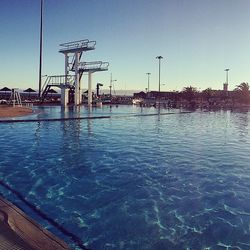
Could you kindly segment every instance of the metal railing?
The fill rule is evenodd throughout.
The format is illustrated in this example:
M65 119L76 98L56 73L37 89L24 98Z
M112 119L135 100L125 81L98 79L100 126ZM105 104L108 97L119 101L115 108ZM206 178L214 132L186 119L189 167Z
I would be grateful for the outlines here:
M45 82L42 88L42 93L45 90L46 86L58 86L56 87L64 86L69 87L74 86L75 80L75 76L73 75L67 75L67 80L65 75L56 75L54 76L49 76L47 77Z
M59 51L59 52L63 52L68 50L81 49L94 49L96 44L96 41L90 41L87 39L83 39L85 40L74 41L66 43L60 44L59 46L61 47Z
M108 70L109 64L108 62L96 61L92 62L83 62L79 63L79 70L85 72L89 72L93 71L91 72L100 71L104 71Z

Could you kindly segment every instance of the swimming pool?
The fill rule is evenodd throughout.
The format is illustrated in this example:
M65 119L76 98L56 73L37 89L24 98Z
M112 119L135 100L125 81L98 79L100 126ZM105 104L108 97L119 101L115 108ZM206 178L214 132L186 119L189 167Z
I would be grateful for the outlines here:
M27 118L75 117L111 115L109 119L82 120L1 124L0 145L1 143L0 174L1 180L15 190L28 201L82 241L89 249L206 249L226 249L226 245L250 250L250 153L249 112L234 112L228 111L181 113L177 110L161 110L129 106L117 107L88 110L82 107L78 112L72 109L62 110L58 107L44 107L42 111ZM70 244L73 248L77 248L76 242L38 215L11 191L0 185L0 191L6 198L19 206L41 224ZM155 116L133 116L136 114L155 114Z

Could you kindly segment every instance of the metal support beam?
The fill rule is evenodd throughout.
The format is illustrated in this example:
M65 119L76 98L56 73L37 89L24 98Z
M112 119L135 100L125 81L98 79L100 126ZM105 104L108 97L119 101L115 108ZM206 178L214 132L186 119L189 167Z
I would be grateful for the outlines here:
M67 107L68 101L68 89L66 87L68 80L68 62L69 64L68 60L69 58L67 53L65 53L65 79L64 84L65 85L61 86L61 105L65 107L66 105Z
M67 107L68 101L69 89L65 88L67 87L62 87L61 90L61 106L65 107L66 105Z
M162 56L158 56L155 58L159 60L159 83L158 90L160 94L160 92L161 88L160 90L161 82L161 59L163 59L163 57Z

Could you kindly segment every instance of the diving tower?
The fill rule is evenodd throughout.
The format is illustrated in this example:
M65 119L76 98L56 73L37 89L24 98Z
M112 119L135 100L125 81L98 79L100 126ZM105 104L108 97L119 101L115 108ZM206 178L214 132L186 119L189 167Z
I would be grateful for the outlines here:
M87 39L83 39L85 40L81 40L60 44L60 47L59 52L64 54L65 58L65 86L67 82L67 78L69 74L69 71L74 71L75 73L74 94L74 104L77 105L81 104L81 88L80 79L81 81L79 67L80 61L82 57L83 52L94 50L96 45L96 41L90 41ZM66 86L63 88L61 88L61 105L66 106L68 102L68 89ZM70 57L72 57L72 60L70 61Z
M51 87L59 87L61 90L61 105L65 107L68 103L69 96L69 92L74 94L74 104L78 105L82 103L81 80L83 73L88 73L88 88L89 92L88 97L88 104L91 105L92 103L92 74L98 71L104 71L108 70L109 63L100 61L88 62L82 62L83 53L89 51L94 50L96 45L96 41L92 41L85 39L81 40L60 44L59 52L64 54L65 60L65 64L64 75L48 76L46 80L42 89L41 101L44 101Z

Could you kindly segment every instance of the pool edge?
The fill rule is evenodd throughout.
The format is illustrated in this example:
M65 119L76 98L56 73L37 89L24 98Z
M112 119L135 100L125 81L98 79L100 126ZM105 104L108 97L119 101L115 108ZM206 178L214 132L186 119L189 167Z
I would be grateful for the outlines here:
M30 246L30 249L41 249L45 250L58 249L70 249L68 245L63 241L47 230L41 226L36 222L24 213L24 212L8 201L1 197L0 198L0 222L3 227L12 232L8 239L10 243L15 243L16 238L20 238L25 243ZM19 241L20 247L23 247ZM22 249L26 249L25 247Z

